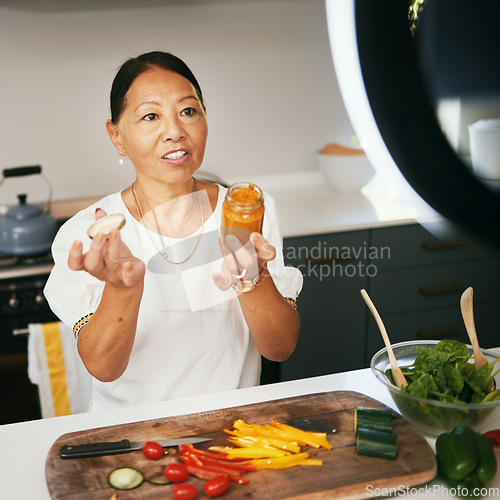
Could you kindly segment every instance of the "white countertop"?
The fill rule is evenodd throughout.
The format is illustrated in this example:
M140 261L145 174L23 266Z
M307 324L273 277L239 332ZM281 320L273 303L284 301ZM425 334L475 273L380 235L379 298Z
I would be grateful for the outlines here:
M387 389L380 384L371 373L370 368L348 372L224 392L114 410L47 419L0 426L0 470L4 471L0 483L0 499L37 500L50 500L45 478L45 459L52 445L62 434L93 428L219 409L301 395L341 390L352 390L362 393L380 401L392 408L396 409ZM437 479L427 484L426 492L432 492L431 496L439 498L448 496ZM488 486L500 488L500 473ZM431 447L434 441L428 438Z

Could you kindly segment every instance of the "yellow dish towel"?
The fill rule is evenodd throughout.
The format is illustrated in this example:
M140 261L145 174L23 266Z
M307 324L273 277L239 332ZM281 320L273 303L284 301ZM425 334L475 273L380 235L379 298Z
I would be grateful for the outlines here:
M91 386L91 377L85 368L78 354L74 337L70 328L59 322L35 324L29 324L28 353L28 372L31 382L38 385L42 414L43 418L73 414L87 411L90 400Z

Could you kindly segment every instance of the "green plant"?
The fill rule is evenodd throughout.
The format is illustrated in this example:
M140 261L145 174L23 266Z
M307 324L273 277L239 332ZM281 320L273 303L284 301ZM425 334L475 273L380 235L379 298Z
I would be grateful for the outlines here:
M409 5L408 18L409 16L410 30L413 36L414 35L418 26L419 18L422 11L425 0L408 0Z

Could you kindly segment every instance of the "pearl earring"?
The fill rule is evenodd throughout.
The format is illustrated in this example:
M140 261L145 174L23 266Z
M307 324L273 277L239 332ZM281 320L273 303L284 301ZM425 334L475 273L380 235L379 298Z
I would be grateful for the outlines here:
M119 160L118 161L119 165L123 166L125 163L125 158L124 156L120 156Z

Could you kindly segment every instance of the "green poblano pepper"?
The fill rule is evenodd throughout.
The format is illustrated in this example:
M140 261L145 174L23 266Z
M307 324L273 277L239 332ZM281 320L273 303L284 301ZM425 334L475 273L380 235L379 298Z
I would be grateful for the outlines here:
M440 434L436 440L436 456L438 464L439 473L450 487L456 489L464 495L471 496L475 488L478 491L488 482L495 477L497 466L496 457L489 440L469 427L461 426L456 428L452 432Z

